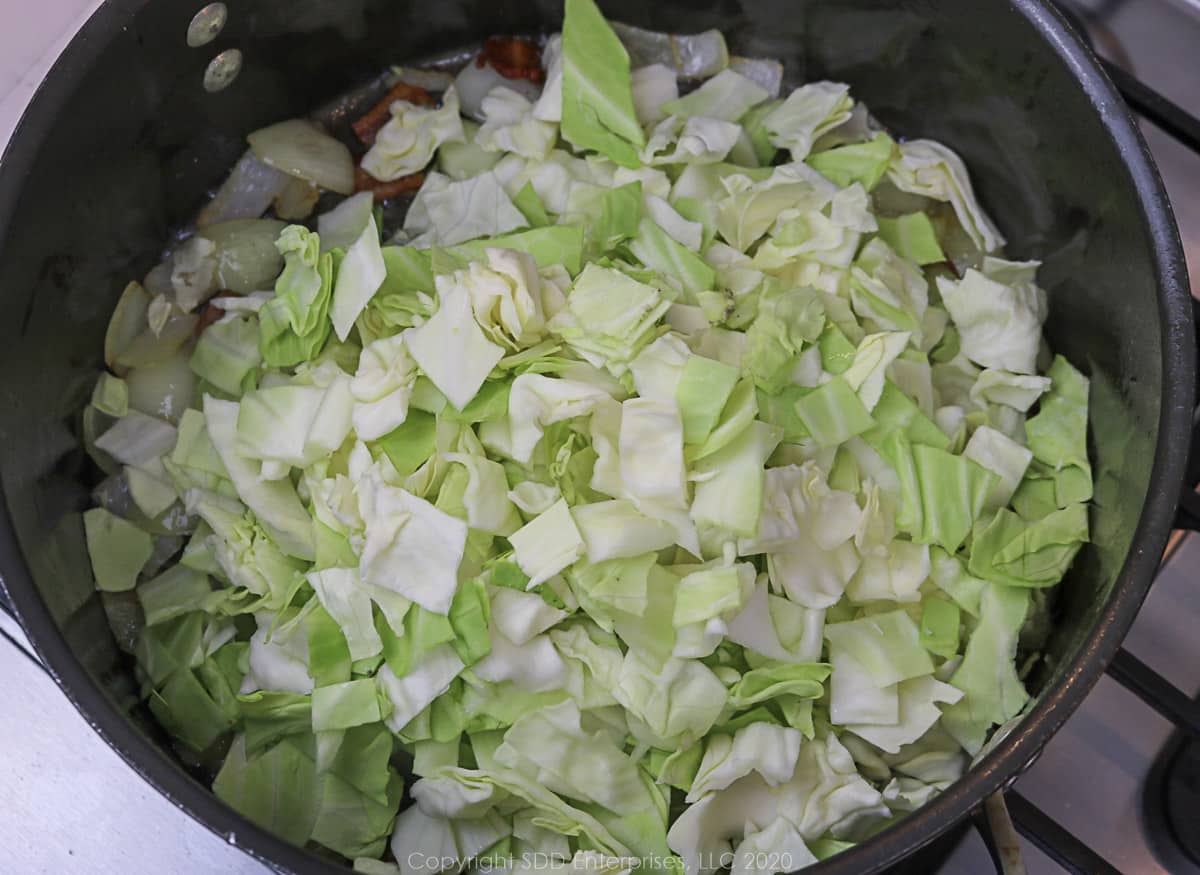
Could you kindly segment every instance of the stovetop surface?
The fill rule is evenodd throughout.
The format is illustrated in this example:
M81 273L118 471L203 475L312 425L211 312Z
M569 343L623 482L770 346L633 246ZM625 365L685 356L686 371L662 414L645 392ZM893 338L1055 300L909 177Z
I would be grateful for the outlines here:
M6 695L0 718L5 763L0 769L0 798L7 801L6 817L0 819L0 871L31 874L88 872L94 875L186 875L215 872L256 875L269 871L202 827L147 785L97 736L25 650L24 634L0 611L0 675ZM1155 856L1143 816L1142 793L1148 771L1174 728L1107 675L1017 784L1017 790L1123 872L1133 875L1200 875L1200 868ZM1090 22L1097 49L1191 112L1200 115L1200 0L1068 0ZM1178 541L1126 641L1126 648L1186 693L1200 692L1200 537ZM5 142L39 81L98 0L41 0L35 5L10 6L0 31L0 144ZM1146 124L1145 131L1167 186L1187 252L1194 293L1200 293L1200 157ZM993 871L982 840L970 830L939 871L940 875L972 875ZM1030 875L1057 875L1063 870L1031 844L1021 842Z

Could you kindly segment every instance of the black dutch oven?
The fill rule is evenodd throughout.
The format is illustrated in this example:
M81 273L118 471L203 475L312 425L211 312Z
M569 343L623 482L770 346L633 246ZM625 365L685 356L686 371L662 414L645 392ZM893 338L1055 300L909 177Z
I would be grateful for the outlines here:
M107 0L76 37L41 86L0 163L0 420L0 569L11 605L54 679L98 733L162 794L211 829L277 869L299 873L345 871L249 823L212 795L203 779L180 762L137 698L131 663L119 653L91 581L79 512L88 506L88 471L75 423L101 361L104 327L123 284L154 264L172 228L186 223L244 148L247 131L303 113L396 63L475 43L490 34L557 30L561 0L233 0L223 34L204 48L189 48L184 37L200 0ZM602 4L608 17L663 31L724 30L736 54L779 58L793 80L841 79L895 132L945 141L965 158L983 202L1008 237L1011 256L1042 259L1051 312L1046 328L1050 343L1090 376L1095 499L1091 520L1094 537L1063 584L1047 658L1030 683L1037 697L1024 719L957 783L915 814L811 871L824 873L875 872L934 840L1018 776L1087 694L1111 659L1147 591L1169 530L1187 459L1196 358L1185 267L1172 214L1145 144L1121 100L1081 40L1043 0L699 0L611 0ZM213 95L201 87L205 67L218 50L240 48L246 64L233 86Z

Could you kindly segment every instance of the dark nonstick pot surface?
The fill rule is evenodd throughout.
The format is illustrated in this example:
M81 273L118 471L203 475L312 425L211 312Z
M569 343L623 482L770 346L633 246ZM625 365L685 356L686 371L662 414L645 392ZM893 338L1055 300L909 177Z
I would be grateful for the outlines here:
M489 34L557 30L560 0L240 0L230 4L230 24L215 44L189 50L183 37L200 0L107 0L43 83L0 165L0 478L0 572L16 612L52 674L98 732L171 801L261 859L290 872L336 871L334 867L252 825L221 803L177 757L138 700L130 662L119 653L92 584L79 513L88 505L89 470L78 438L77 415L100 365L104 327L122 286L156 262L171 228L185 223L243 150L246 132L307 111L394 63L469 44ZM949 828L1026 766L1098 679L1140 605L1166 538L1187 455L1195 358L1183 261L1171 213L1144 144L1123 105L1080 42L1041 0L927 0L888 3L865 0L601 0L607 16L660 30L723 29L737 54L781 59L791 80L843 79L883 122L902 135L933 137L960 151L983 202L1007 236L1012 257L1040 258L1050 299L1049 341L1092 378L1093 538L1064 583L1047 661L1031 682L1037 697L1029 714L967 776L919 812L812 872L876 871ZM234 86L215 95L200 88L205 66L217 50L241 48L246 64Z

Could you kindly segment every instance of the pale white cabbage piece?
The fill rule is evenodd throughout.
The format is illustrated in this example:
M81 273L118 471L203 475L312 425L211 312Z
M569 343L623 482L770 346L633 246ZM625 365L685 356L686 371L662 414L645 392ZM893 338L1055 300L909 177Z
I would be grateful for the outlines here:
M436 108L418 105L402 100L394 101L390 108L391 118L378 132L374 142L361 161L362 169L380 181L389 181L421 171L429 164L438 146L447 142L461 142L465 140L457 92L452 84L443 94L441 107Z

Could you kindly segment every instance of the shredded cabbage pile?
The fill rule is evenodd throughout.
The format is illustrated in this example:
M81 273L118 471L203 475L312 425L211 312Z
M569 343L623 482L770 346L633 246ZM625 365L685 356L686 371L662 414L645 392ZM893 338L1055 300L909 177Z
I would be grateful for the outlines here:
M1047 305L1032 262L1009 261L957 155L937 142L893 140L839 82L813 82L781 96L778 64L730 58L718 33L679 39L606 23L591 0L567 0L564 30L545 44L543 88L470 64L431 106L397 101L360 165L381 180L427 171L400 229L387 238L369 192L351 196L308 226L261 218L265 211L311 210L319 189L345 184L350 151L316 126L294 120L255 135L223 217L253 204L249 216L204 226L122 297L106 338L106 364L84 416L86 446L107 475L83 518L97 586L136 663L150 709L193 760L218 766L212 788L239 812L295 843L322 845L369 873L551 868L648 869L694 874L792 871L864 839L945 789L1028 700L1017 642L1088 536L1087 379L1040 338Z

